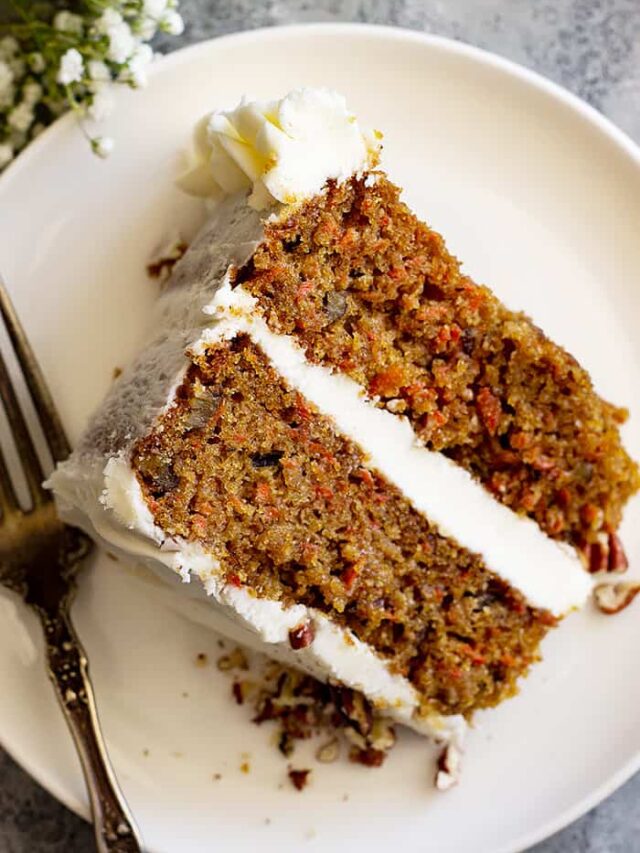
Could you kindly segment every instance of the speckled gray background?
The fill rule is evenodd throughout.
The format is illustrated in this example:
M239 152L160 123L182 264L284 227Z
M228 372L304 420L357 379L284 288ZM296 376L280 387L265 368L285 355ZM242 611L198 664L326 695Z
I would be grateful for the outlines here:
M395 25L444 35L489 49L539 71L586 99L640 142L640 0L181 0L181 9L188 26L182 38L168 40L163 47L169 49L220 34L262 26L315 21L360 21ZM85 853L94 849L89 828L49 796L0 750L0 853ZM609 799L573 825L533 849L529 853L640 853L640 774Z

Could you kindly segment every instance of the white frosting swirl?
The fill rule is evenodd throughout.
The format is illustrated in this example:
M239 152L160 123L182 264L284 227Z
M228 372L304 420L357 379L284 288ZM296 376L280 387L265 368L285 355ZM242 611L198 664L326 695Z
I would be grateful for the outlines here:
M321 191L327 179L342 181L374 165L380 148L381 133L361 129L356 118L348 109L343 96L329 89L299 88L277 101L249 101L245 99L233 110L212 112L197 124L194 136L195 163L179 180L179 185L191 194L214 197L250 188L249 205L260 211L277 201L288 204L304 200Z

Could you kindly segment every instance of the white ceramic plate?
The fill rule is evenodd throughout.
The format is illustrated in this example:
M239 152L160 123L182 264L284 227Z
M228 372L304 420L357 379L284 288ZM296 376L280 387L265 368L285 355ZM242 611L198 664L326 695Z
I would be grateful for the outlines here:
M189 234L202 211L171 186L179 154L196 119L213 107L232 106L244 92L269 98L300 84L333 86L344 93L361 119L385 130L385 163L413 206L442 233L476 279L488 282L509 305L523 308L589 368L600 391L635 414L624 432L629 449L640 456L640 354L638 337L640 246L640 156L631 142L587 106L550 83L498 58L453 42L391 29L318 25L246 33L198 45L160 62L145 92L122 92L109 130L118 147L106 163L94 159L71 120L63 120L37 140L0 181L0 263L74 439L108 386L113 370L134 352L157 286L145 278L145 264L155 246L176 225ZM193 665L199 651L217 657L216 638L172 609L102 555L83 579L75 617L90 654L101 714L114 765L152 851L178 853L215 850L320 851L389 850L490 853L519 850L566 824L615 788L640 765L640 679L634 651L640 646L640 611L631 609L613 620L588 612L572 617L544 643L544 660L527 681L521 696L478 718L468 743L463 782L446 796L432 792L432 754L419 738L406 734L381 771L343 764L315 767L312 785L301 795L286 784L286 762L274 749L268 732L249 724L250 712L230 701L228 679L214 668ZM86 814L86 801L76 759L43 672L38 631L28 613L11 619L12 601L0 598L0 734L4 745L30 773L71 808ZM630 505L622 532L635 572L640 572L640 503ZM250 754L251 773L240 773L243 752Z

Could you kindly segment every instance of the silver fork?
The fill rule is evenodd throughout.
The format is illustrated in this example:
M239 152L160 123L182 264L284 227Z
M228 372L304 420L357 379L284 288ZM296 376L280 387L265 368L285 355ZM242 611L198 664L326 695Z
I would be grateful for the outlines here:
M0 351L0 397L8 420L33 505L27 512L20 507L4 455L0 451L0 584L18 594L38 615L44 632L47 670L76 747L88 791L98 853L137 853L142 849L138 833L110 766L98 721L86 654L75 633L69 612L76 588L76 577L83 559L92 548L92 542L84 533L61 522L57 517L51 495L42 486L44 473L4 359ZM60 461L68 456L70 448L52 399L23 329L0 277L0 311L53 460Z

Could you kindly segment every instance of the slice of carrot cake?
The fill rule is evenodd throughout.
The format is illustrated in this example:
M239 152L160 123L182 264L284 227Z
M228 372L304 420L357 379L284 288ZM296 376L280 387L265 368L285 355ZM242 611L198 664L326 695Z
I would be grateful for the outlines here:
M396 719L443 740L458 738L473 710L494 705L514 693L518 679L538 657L540 640L567 612L583 604L591 589L590 571L624 568L625 556L616 534L625 502L639 487L638 469L621 445L618 427L626 413L598 397L585 370L523 315L509 310L487 289L464 275L440 236L416 218L379 166L379 134L363 132L339 94L302 88L273 103L243 102L236 110L214 113L196 129L197 161L182 186L216 199L212 213L159 299L149 340L137 359L117 380L72 457L58 468L51 481L62 515L117 548L199 583L228 633L320 677L358 690Z

